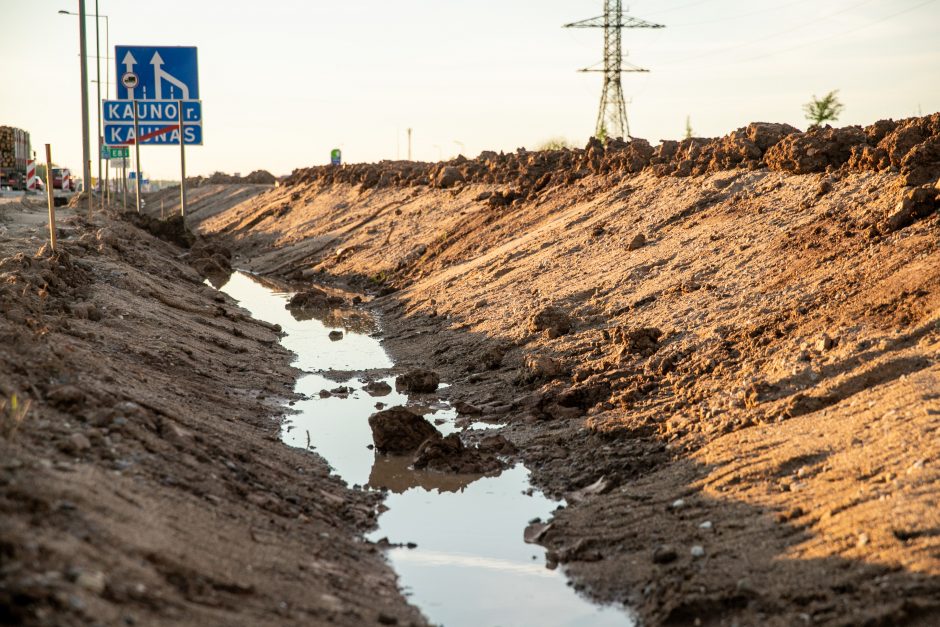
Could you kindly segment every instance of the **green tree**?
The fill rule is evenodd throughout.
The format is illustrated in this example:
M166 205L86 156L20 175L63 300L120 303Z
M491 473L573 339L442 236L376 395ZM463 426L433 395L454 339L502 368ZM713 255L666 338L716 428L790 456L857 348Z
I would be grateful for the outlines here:
M690 117L691 116L687 115L685 127L685 139L691 139L693 136L693 130L691 124Z
M818 126L826 122L837 120L844 107L837 97L838 90L833 90L827 94L822 98L817 98L814 94L812 100L803 106L806 119L812 122L812 126Z

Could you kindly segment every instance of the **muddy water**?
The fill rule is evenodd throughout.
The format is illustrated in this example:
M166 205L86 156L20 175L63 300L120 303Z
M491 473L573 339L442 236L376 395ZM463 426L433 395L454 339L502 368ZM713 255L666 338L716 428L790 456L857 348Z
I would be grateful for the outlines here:
M445 434L464 428L488 428L485 424L457 425L455 412L439 399L425 396L411 398L394 391L393 363L380 345L372 319L355 309L317 313L317 318L297 321L285 307L289 295L270 284L237 272L222 289L237 300L257 318L280 325L286 334L281 343L298 356L294 365L306 372L296 383L296 391L305 397L290 408L293 412L284 423L282 438L289 445L316 450L349 485L387 490L386 511L379 517L379 528L368 537L376 542L386 539L394 546L387 554L410 601L422 610L432 623L449 626L631 626L635 622L622 608L594 606L574 592L560 571L547 569L543 548L523 542L523 531L531 519L547 520L558 504L529 489L528 472L521 464L496 476L454 475L410 470L410 459L382 456L369 449L372 439L367 420L379 403L389 406L408 404L419 409ZM385 395L372 395L363 389L366 382L387 382L393 390ZM342 339L330 339L330 331L342 331Z

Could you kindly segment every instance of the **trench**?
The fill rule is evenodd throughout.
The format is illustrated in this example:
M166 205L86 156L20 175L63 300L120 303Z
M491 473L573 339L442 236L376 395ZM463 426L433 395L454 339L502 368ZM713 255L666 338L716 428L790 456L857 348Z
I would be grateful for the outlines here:
M595 605L573 589L561 569L549 568L543 547L524 542L523 531L533 519L547 520L562 503L548 499L529 484L529 472L521 463L495 476L448 474L410 469L411 458L381 455L371 449L372 437L367 418L382 406L408 405L422 413L445 435L466 429L487 429L496 425L461 421L447 402L434 395L403 395L394 389L394 364L381 345L377 323L364 309L334 309L308 313L310 319L297 319L285 305L291 294L278 284L238 271L220 288L258 319L280 326L285 333L280 342L296 355L294 365L304 372L294 387L301 400L291 401L280 433L285 444L317 452L350 487L385 492L384 509L368 539L388 548L386 555L398 575L403 594L434 624L458 627L537 625L541 627L588 625L600 627L635 625L635 620L625 607ZM386 382L392 390L365 391L366 382Z

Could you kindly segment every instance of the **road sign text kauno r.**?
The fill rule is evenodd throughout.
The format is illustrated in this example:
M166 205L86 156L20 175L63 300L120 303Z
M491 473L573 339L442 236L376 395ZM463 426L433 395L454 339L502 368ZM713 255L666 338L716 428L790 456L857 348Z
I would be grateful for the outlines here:
M178 145L180 136L178 127L180 102L172 100L137 101L138 129L141 145ZM107 100L103 102L104 134L104 143L108 146L122 146L134 143L134 106L131 101ZM202 145L202 101L183 101L183 135L186 145Z

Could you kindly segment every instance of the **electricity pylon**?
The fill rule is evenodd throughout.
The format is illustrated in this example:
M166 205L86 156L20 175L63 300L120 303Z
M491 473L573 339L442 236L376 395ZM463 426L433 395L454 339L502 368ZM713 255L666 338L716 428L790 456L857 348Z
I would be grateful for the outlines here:
M623 15L622 0L604 0L604 15L564 25L565 28L604 28L604 69L586 68L580 72L604 72L604 81L596 127L596 136L601 137L630 137L630 132L620 75L624 72L648 72L649 70L635 66L623 60L622 45L622 28L661 28L665 26Z

